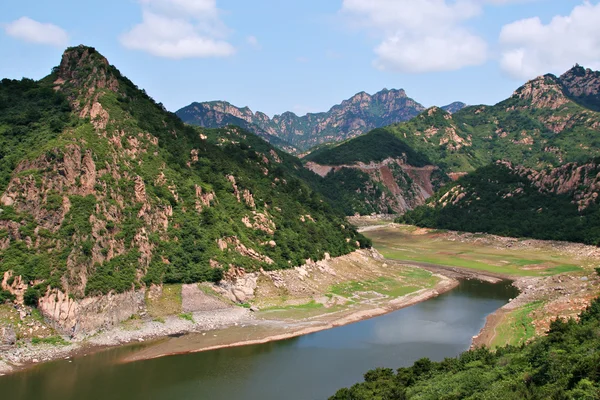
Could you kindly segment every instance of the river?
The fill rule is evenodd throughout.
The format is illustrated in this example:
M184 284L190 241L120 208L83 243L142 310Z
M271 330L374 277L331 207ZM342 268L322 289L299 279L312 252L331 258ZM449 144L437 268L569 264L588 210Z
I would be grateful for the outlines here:
M415 360L425 357L436 360L455 356L469 348L472 338L484 325L486 316L517 295L517 291L508 283L493 284L472 280L463 282L454 290L416 305L381 316L340 327L278 342L165 357L129 363L119 363L123 358L148 345L137 345L104 351L84 357L47 363L12 375L0 377L0 392L2 398L19 400L120 399L197 399L216 400L223 399L300 400L325 399L338 389L360 381L367 370L377 367L395 368L411 365Z

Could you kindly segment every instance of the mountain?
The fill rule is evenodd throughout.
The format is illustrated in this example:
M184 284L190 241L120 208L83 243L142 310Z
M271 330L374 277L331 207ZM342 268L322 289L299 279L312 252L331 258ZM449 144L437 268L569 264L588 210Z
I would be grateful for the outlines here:
M80 46L67 49L59 66L44 80L1 81L0 90L0 290L14 294L19 301L38 306L44 315L62 330L72 331L98 328L131 316L144 298L144 288L161 283L219 281L222 276L260 269L269 270L292 267L329 256L338 256L368 245L368 241L345 222L344 216L308 185L318 177L303 168L298 159L283 152L238 127L214 130L191 127L150 98L91 47Z
M301 116L288 112L269 118L266 114L259 112L253 113L248 107L238 108L226 102L218 101L192 104L175 112L185 123L207 127L222 127L228 124L238 125L256 133L278 147L285 149L284 144L276 142L271 138L275 137L303 152L322 143L337 142L360 135L372 129L411 119L422 111L424 107L407 96L404 90L385 89L373 95L361 92L333 107L328 112L312 113Z
M498 160L504 159L518 163L524 161L527 166L538 168L559 165L566 162L583 161L600 154L600 113L589 107L600 88L599 73L586 72L583 78L577 78L582 67L575 67L560 78L549 74L530 81L516 90L510 98L492 106L469 106L453 114L436 107L428 109L412 120L383 128L415 150L427 155L432 162L452 172L466 172ZM335 160L340 150L335 146L319 153L320 161ZM346 155L360 150L364 143L350 141L343 144ZM389 151L384 151L380 154L373 154L373 161L380 161L390 156Z
M441 109L451 114L455 113L461 110L466 107L468 105L462 102L454 102L450 104L445 106L442 106Z
M600 158L586 163L569 163L559 167L545 169L540 171L506 162L500 162L480 168L445 187L429 200L426 205L417 208L400 217L400 221L423 226L464 231L493 233L504 236L521 237L579 242L596 245L600 245L600 208L598 200L598 192L600 188Z
M566 92L572 100L585 106L595 111L600 111L600 72L585 68L579 65L577 65L559 77Z
M270 121L268 117L264 114L260 113L253 114L248 107L238 108L227 102L221 101L215 101L203 103L195 103L178 111L177 114L183 121L193 125L209 128L222 128L231 125L240 127L255 134L280 149L292 154L299 151L289 143L275 135L260 127L259 121Z
M402 213L424 203L431 195L450 179L446 173L430 161L426 155L415 150L384 129L376 129L368 135L364 135L336 146L332 152L326 148L312 153L307 157L306 168L324 177L321 191L327 195L340 199L341 206L348 215L359 214L389 214Z
M600 74L577 66L561 76L545 75L530 81L516 90L510 98L492 106L469 106L452 114L438 107L430 108L411 120L372 131L360 137L334 145L320 148L303 158L313 171L322 170L323 166L334 167L353 165L357 163L376 164L389 159L404 159L408 149L442 171L455 178L499 160L505 160L531 168L540 169L561 165L568 162L584 162L590 158L600 156L600 113L594 109L597 94L600 90ZM335 180L335 176L327 176L328 180ZM392 209L399 209L391 202Z

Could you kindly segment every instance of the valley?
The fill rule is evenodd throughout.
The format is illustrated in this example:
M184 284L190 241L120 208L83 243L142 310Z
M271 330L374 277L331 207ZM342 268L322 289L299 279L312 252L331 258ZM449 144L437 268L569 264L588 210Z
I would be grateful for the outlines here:
M381 379L398 396L439 373L474 368L505 368L503 357L535 357L540 346L555 346L557 336L571 347L570 334L580 341L570 352L585 352L585 365L570 362L572 380L564 388L597 387L599 352L583 351L597 340L594 327L600 292L600 198L598 73L577 65L561 75L545 74L523 84L507 99L493 106L456 104L426 109L401 90L384 90L373 95L361 92L324 113L268 115L222 102L195 103L173 114L133 83L93 47L69 47L49 75L39 80L1 80L0 85L0 377L0 387L33 399L41 395L25 383L30 379L52 382L56 373L68 374L82 365L84 378L123 385L116 376L95 371L97 364L139 379L155 366L180 372L194 386L201 382L207 396L215 393L275 397L263 389L274 374L290 366L290 358L303 360L283 374L282 389L295 387L294 376L310 377L319 398L357 381L368 368L404 366L395 373L385 368L367 372L365 382L339 391L335 398L347 400L351 390L379 391ZM89 397L91 386L66 382L64 388L72 398ZM163 392L176 396L180 379L167 373ZM228 387L232 364L242 371L236 387ZM530 361L524 371L519 393L529 391ZM538 370L532 380L554 382ZM248 373L255 362L265 370ZM199 360L199 371L188 366ZM440 386L426 389L439 393Z

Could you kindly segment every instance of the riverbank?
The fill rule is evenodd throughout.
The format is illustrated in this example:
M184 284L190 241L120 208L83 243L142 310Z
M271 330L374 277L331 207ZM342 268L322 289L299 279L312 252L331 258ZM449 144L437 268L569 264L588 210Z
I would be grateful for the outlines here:
M600 261L597 248L575 244L522 240L483 235L433 231L410 227L410 238L405 226L394 236L395 225L374 225L360 229L376 238L375 245L390 257L398 254L428 257L439 253L442 259L454 256L452 260L458 264L475 261L474 267L440 265L424 261L384 259L377 251L360 251L347 256L310 264L296 269L239 276L224 288L207 285L174 285L148 291L146 309L115 328L79 338L70 343L55 341L19 341L17 345L0 347L0 374L7 374L43 362L89 354L106 348L137 343L152 343L124 361L134 361L168 355L263 343L295 337L377 316L424 301L455 287L459 279L475 279L493 283L508 279L522 292L504 306L488 316L484 328L473 339L473 346L498 346L522 343L545 332L553 319L574 317L600 294L600 279L590 267ZM500 270L536 275L532 276L493 272L479 266L484 263L501 266ZM233 303L229 297L234 293L253 293L242 306ZM29 316L21 322L34 334L40 322ZM568 272L547 276L561 267L566 260L573 262ZM525 262L520 262L523 253L530 258ZM476 249L471 255L465 252L466 248ZM17 318L15 311L6 319ZM431 248L420 248L424 243Z
M590 304L592 300L600 295L600 277L593 269L600 264L600 248L576 243L512 238L491 235L429 229L397 224L372 224L364 223L360 230L374 241L375 246L386 258L450 276L479 279L494 278L511 280L521 294L487 317L485 327L473 339L472 347L485 346L493 348L508 344L519 345L546 333L552 320L574 318ZM433 265L428 260L436 260Z
M339 311L334 314L321 314L293 322L269 319L255 319L251 325L252 329L244 331L244 327L233 329L229 328L212 332L206 332L201 335L195 333L195 338L188 336L177 338L171 338L147 347L126 358L122 362L132 362L171 355L191 353L234 347L259 344L288 339L321 331L345 325L386 314L430 299L451 290L458 285L458 281L444 276L439 276L440 280L434 288L421 290L389 301L374 308L367 308L356 310L345 310ZM238 338L246 336L245 341Z
M79 338L69 343L63 338L53 341L18 341L16 345L0 347L0 374L8 374L42 362L85 355L107 348L135 343L155 342L134 359L151 358L163 355L261 343L289 338L335 327L380 315L427 300L453 288L458 284L456 279L397 263L389 264L375 251L358 251L353 254L306 265L297 269L241 276L224 287L231 290L244 291L248 282L252 282L254 295L242 306L234 304L227 296L230 292L220 287L205 285L176 285L153 290L147 294L147 306L142 315L134 315L118 327ZM195 340L178 340L177 336L196 334Z

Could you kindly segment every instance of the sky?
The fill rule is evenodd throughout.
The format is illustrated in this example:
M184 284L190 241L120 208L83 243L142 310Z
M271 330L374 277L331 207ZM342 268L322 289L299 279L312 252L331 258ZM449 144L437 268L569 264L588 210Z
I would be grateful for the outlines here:
M568 0L85 0L6 0L0 6L0 78L43 78L58 64L65 47L83 44L94 47L125 75L172 112L195 101L225 100L239 107L247 106L272 116L289 110L299 114L323 111L361 91L372 94L384 88L406 89L408 96L428 107L462 101L468 104L494 104L506 98L524 82L545 73L561 74L577 63L593 69L600 69L600 1Z

